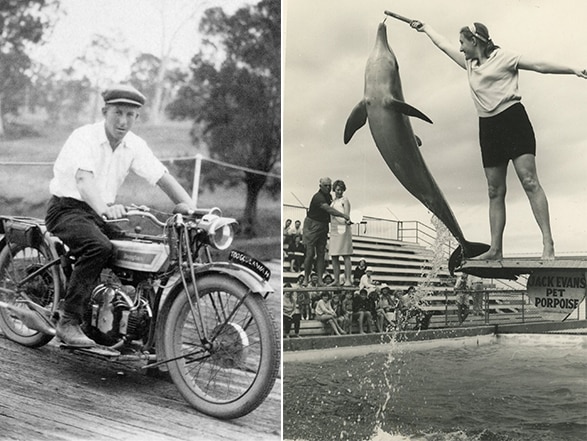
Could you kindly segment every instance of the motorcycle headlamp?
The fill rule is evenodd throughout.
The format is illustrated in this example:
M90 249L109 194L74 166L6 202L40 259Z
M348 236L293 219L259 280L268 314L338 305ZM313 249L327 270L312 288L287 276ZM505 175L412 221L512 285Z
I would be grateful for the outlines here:
M219 250L226 250L232 244L234 236L234 230L233 226L237 224L236 219L222 217L212 214L206 214L201 219L198 225L200 228L206 232L208 239L208 243L215 248Z

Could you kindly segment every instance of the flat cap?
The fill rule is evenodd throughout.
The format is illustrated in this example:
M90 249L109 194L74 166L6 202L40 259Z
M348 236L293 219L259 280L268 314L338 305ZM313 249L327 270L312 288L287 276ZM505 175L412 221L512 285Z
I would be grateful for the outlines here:
M118 84L105 90L102 94L105 104L125 104L140 107L144 104L146 99L144 95L136 89L130 85Z

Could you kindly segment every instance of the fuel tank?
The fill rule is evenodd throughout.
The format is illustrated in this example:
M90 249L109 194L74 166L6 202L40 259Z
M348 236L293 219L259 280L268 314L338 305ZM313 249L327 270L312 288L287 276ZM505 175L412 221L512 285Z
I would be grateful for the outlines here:
M122 268L146 272L158 272L165 269L169 260L169 247L163 243L134 241L116 240L111 240L114 247L113 265Z

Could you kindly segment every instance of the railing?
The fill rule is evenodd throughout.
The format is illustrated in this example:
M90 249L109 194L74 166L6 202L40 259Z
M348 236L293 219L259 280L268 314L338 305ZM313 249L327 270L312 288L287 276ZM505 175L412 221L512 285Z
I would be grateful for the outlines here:
M364 216L362 222L358 224L353 224L352 229L352 234L357 237L367 237L397 240L419 244L425 246L431 246L434 242L436 235L435 230L429 226L419 221L399 221L376 217ZM283 204L283 219L291 219L293 224L298 219L303 225L303 221L306 216L306 209L301 206Z

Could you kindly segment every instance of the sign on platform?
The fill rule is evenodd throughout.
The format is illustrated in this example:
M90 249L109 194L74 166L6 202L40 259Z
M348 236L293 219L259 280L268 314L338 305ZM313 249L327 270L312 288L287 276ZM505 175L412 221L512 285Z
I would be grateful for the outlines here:
M585 296L587 287L586 272L582 270L569 270L565 271L557 270L551 270L549 271L536 271L529 275L527 283L527 293L531 300L533 305L539 308L560 311L573 311L578 307L581 301Z

